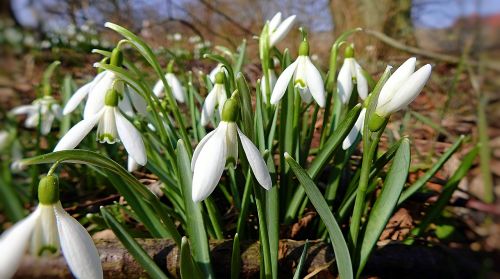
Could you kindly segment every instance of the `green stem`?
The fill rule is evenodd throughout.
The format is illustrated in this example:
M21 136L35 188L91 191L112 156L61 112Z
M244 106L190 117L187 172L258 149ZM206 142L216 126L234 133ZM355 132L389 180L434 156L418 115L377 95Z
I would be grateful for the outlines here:
M272 278L272 274L271 259L269 241L265 211L264 199L262 193L262 189L258 188L259 186L253 183L255 199L257 209L259 224L259 232L261 248L263 256L264 264L264 278Z

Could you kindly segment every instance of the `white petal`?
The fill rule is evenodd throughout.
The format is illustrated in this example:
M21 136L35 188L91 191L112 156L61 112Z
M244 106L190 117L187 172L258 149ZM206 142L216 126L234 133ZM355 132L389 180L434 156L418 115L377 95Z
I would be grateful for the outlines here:
M199 142L194 151L193 156L191 162L191 170L194 171L194 168L195 164L200 152L203 148L203 147L206 143L214 134L217 130L218 129L215 129L209 133Z
M383 106L390 102L394 96L396 92L414 71L415 70L416 58L412 57L406 61L393 73L387 81L382 88L378 99L377 106Z
M123 113L129 117L134 117L134 111L131 103L128 96L126 94L118 104L118 106Z
M61 139L58 143L54 149L54 151L67 150L75 148L83 139L93 128L97 124L101 117L104 112L103 108L99 113L87 119L84 119L71 128Z
M15 114L13 115L27 114L38 113L38 110L36 106L32 105L21 105L11 110L10 113Z
M147 115L147 104L144 98L131 87L127 87L129 94L130 100L138 113L145 116Z
M351 95L353 86L352 81L352 79L350 67L350 63L345 59L343 64L339 72L337 79L337 89L340 99L343 104L347 103Z
M33 112L35 113L28 114L28 115L24 123L24 126L27 128L33 128L38 126L39 118L39 113L37 112Z
M137 129L117 110L115 110L116 127L117 127L118 134L126 150L133 159L140 165L144 166L147 162L147 157L145 147L141 135Z
M306 79L307 85L311 94L320 107L325 107L325 95L324 84L320 73L311 61L309 57L305 57L306 75Z
M88 83L79 88L71 97L67 102L64 108L63 112L64 116L70 113L76 109L77 107L83 100L88 94L93 85L93 81L92 81Z
M42 135L46 135L49 134L52 126L53 120L54 122L55 117L56 116L51 113L46 113L48 114L42 115L41 128L41 133Z
M84 111L84 118L88 118L91 117L100 111L104 106L104 101L107 91L111 88L114 81L116 77L112 72L106 72L106 74L100 79L94 83L94 85L89 92L86 104Z
M64 211L60 203L54 206L56 215L61 247L62 252L71 271L76 278L94 279L95 278L103 278L103 274L100 257L96 248L89 234L83 226L76 220Z
M282 98L286 91L288 87L290 81L297 67L298 63L298 58L297 60L288 66L282 73L278 78L271 95L271 104L275 104Z
M368 94L368 84L366 79L363 73L361 66L357 63L355 63L356 78L357 88L358 94L362 100L365 100L367 98Z
M172 89L172 92L175 98L178 102L183 103L185 102L185 93L183 88L180 82L175 75L171 73L167 73L165 77L168 83Z
M207 198L213 191L217 185L221 177L225 167L227 148L225 141L227 126L226 122L221 122L218 127L215 133L209 138L200 151L196 161L193 173L192 190L192 197L193 201L198 202Z
M286 36L292 27L296 17L294 14L283 21L278 27L270 36L270 44L271 48L273 46Z
M163 97L164 97L164 86L162 81L160 80L158 80L154 86L153 91L156 96L160 98Z
M232 165L233 168L236 168L238 157L238 141L237 124L233 122L230 122L226 125L228 126L226 134L226 141L227 151L226 160L226 164L229 168Z
M391 100L387 105L380 109L377 106L377 113L382 116L395 112L405 107L415 99L420 93L422 89L425 85L430 76L432 69L431 65L427 64L421 68L411 75L399 89Z
M221 88L218 93L217 96L217 104L220 117L222 114L223 107L227 99L227 96L226 91L224 86L221 86Z
M218 97L218 91L222 89L219 88L224 85L220 85L216 84L207 96L203 105L201 115L201 125L206 126L209 122L212 116L215 109L216 104Z
M31 236L39 216L40 211L37 209L26 218L17 223L3 234L0 239L0 278L11 278L15 273L25 252L30 241Z
M271 32L275 30L281 22L282 15L281 12L277 12L270 21L269 24L269 29Z
M139 168L139 164L137 164L137 162L130 156L128 156L127 168L129 172L131 172L135 171Z
M355 141L359 133L362 131L365 118L366 110L367 109L363 108L358 117L353 127L346 138L344 140L342 146L343 150L347 150Z
M238 132L242 145L244 151L251 168L253 172L255 177L261 186L267 190L269 190L272 186L272 181L266 164L262 157L261 153L259 151L249 138L244 135L238 128Z

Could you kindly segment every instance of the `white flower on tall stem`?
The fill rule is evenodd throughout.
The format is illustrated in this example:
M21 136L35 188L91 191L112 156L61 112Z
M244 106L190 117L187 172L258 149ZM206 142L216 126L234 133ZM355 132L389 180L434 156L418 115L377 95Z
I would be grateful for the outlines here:
M285 37L291 29L295 20L296 15L292 15L287 18L282 22L282 16L281 12L277 12L273 17L268 23L269 25L268 27L269 47L272 47Z
M61 119L62 115L61 112L61 108L57 102L53 97L49 96L45 96L35 100L29 105L24 105L14 108L11 112L12 114L17 115L26 114L27 116L24 125L27 128L33 128L38 127L39 122L41 124L40 131L42 135L46 135L50 132L54 119Z
M432 69L431 65L427 64L415 71L416 58L412 57L406 61L391 75L382 88L380 92L375 111L371 117L369 125L370 130L375 131L379 129L391 114L404 108L418 96L429 79ZM366 109L363 109L360 114L354 126L344 141L341 147L345 150L351 146L355 140L359 132L363 131Z
M0 238L0 278L12 278L18 268L25 251L29 249L30 253L34 256L54 256L62 253L73 275L78 278L104 278L99 254L89 234L83 226L63 209L59 199L59 193L57 177L53 175L49 175L41 179L39 186L39 205L35 211L6 231Z
M67 150L75 148L92 129L97 125L97 140L102 143L106 142L110 144L117 142L122 141L126 151L139 165L145 165L147 162L147 158L144 143L139 132L121 113L117 106L119 98L116 90L110 89L106 94L104 107L94 115L88 118L84 119L78 123L68 131L55 147L54 151Z
M311 61L309 57L309 46L308 42L303 40L299 48L299 55L295 62L294 62L287 67L278 78L271 95L271 104L275 104L280 101L287 89L290 80L293 80L294 87L298 89L301 97L306 103L310 103L313 97L320 107L325 107L325 94L323 80L320 73Z
M165 78L172 91L172 93L174 97L178 102L183 103L185 102L185 92L180 82L177 77L173 74L173 60L168 64L167 69L167 73L165 74ZM160 98L165 96L164 87L164 85L161 79L159 80L158 80L154 86L153 91L156 96Z
M201 115L201 125L206 126L209 122L213 115L216 106L218 106L219 112L222 115L222 110L225 103L227 99L227 95L224 83L224 74L221 70L216 76L215 83L212 89L207 96L203 105Z
M259 151L251 141L240 130L235 122L238 114L238 103L234 97L225 102L222 114L222 120L216 129L205 136L200 142L196 148L193 155L191 166L193 172L192 191L192 199L196 202L204 200L213 192L219 181L226 166L231 166L236 167L238 156L238 137L240 140L245 154L254 175L259 184L268 191L272 186L272 181L267 166L262 157Z
M357 86L357 90L359 97L363 100L367 99L368 93L368 84L361 67L357 62L354 57L354 50L352 46L348 46L346 49L344 62L339 72L337 80L337 89L342 103L346 104L349 100L351 96L353 89L353 80Z

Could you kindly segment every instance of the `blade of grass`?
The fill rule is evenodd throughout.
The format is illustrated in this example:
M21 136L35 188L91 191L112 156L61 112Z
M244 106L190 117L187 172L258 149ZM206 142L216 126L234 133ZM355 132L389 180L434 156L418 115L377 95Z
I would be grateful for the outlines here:
M231 279L236 279L240 278L241 260L240 242L238 233L236 233L234 237L233 242L231 260Z
M307 251L309 246L309 242L307 239L304 245L303 250L295 271L293 279L299 279L304 277L301 277L301 274L304 268L306 261Z

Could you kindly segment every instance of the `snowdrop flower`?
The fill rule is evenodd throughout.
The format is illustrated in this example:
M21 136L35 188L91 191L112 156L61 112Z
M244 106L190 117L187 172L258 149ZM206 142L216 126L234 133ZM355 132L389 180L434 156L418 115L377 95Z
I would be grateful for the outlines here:
M192 199L196 202L206 199L214 190L218 183L226 166L231 166L236 167L238 156L238 137L240 140L245 154L255 177L260 185L268 191L272 185L272 181L266 165L259 151L251 141L240 130L235 122L238 114L238 103L234 96L225 102L222 114L222 120L217 128L205 136L200 142L196 148L193 155L191 166L193 172L192 191Z
M203 105L201 116L201 123L204 127L208 124L214 112L216 106L218 106L220 115L222 114L222 110L225 103L227 99L226 91L224 83L224 74L221 70L216 76L215 80L215 84L212 89L207 96Z
M85 118L70 129L59 142L53 151L67 150L75 148L92 129L97 124L97 140L102 143L106 142L112 144L121 140L128 154L140 165L145 165L147 161L145 147L139 131L123 116L117 106L119 98L116 90L111 89L106 94L104 107L94 115L88 118Z
M33 256L41 256L58 255L61 251L73 275L78 278L104 278L99 254L90 236L84 227L64 210L59 200L59 193L57 177L53 175L49 175L41 179L38 190L40 203L35 211L6 231L0 238L0 278L9 278L13 277L27 248Z
M383 118L388 116L391 114L404 108L416 98L420 93L430 76L432 69L431 65L427 64L420 68L419 70L415 71L416 58L412 57L402 64L389 78L382 88L379 96L375 113L378 116Z
M171 72L167 72L165 75L165 78L172 91L172 93L174 97L178 102L183 103L185 102L185 92L180 82L175 75ZM164 97L164 89L165 89L162 81L158 80L153 89L154 94L158 97Z
M363 130L365 118L366 110L366 108L363 108L360 113L353 127L347 136L344 140L342 144L342 148L343 150L347 150L355 142L358 135L360 132L362 136L363 134Z
M220 63L210 71L209 76L209 78L213 84L214 83L216 82L216 78L217 74L221 71L226 75L224 76L228 76L228 74L227 69L222 65L224 64Z
M313 97L320 107L324 107L325 103L325 94L323 82L320 72L317 69L312 63L309 57L309 45L307 41L302 41L299 50L299 55L295 62L294 62L287 67L278 78L271 95L271 104L275 104L282 98L286 91L290 80L293 79L294 86L299 90L301 98L306 102L310 103Z
M283 21L282 20L282 16L281 12L277 12L273 17L268 23L268 31L269 43L269 47L272 47L285 37L291 29L297 15L290 16Z
M33 101L31 105L24 105L14 108L11 112L12 114L17 115L25 114L28 115L23 125L27 128L33 128L37 127L40 122L41 124L40 131L42 135L46 135L50 132L53 122L56 118L59 119L62 117L61 113L61 109L59 105L53 97L49 96L45 96L34 101Z
M352 46L348 46L346 49L344 62L339 72L337 83L337 87L338 93L343 104L346 104L349 100L351 96L353 89L353 79L356 83L357 87L357 91L361 99L365 100L368 94L368 84L366 79L363 74L361 66L357 62L354 57L354 50Z

